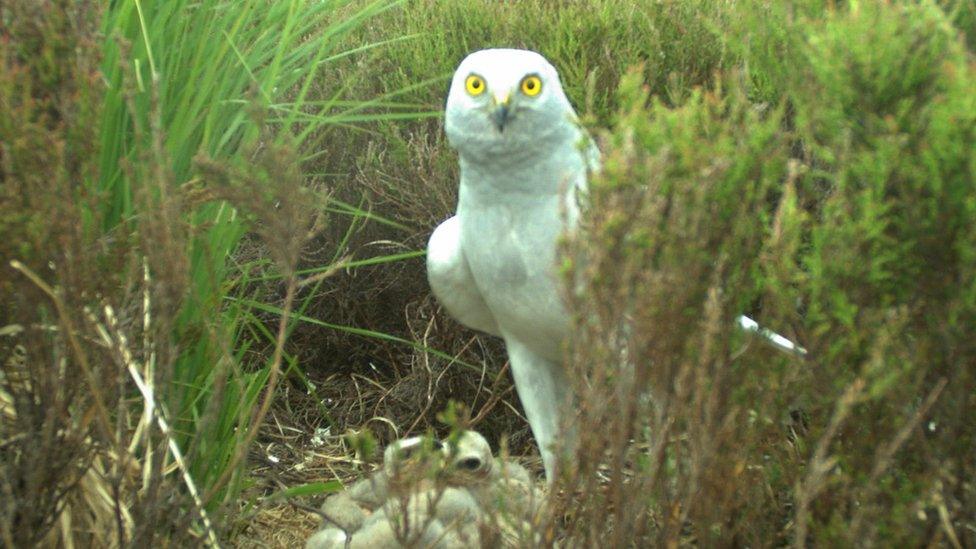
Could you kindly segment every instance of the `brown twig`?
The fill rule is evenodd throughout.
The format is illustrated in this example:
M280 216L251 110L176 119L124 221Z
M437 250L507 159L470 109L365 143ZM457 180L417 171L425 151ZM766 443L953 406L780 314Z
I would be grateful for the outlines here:
M484 419L490 411L494 408L504 395L510 393L514 388L514 384L503 392L499 392L499 387L509 368L510 363L506 361L496 376L489 391L490 397L482 406L474 417L470 420L470 424L474 426Z
M850 530L853 534L851 539L862 539L860 534L864 523L865 514L863 511L868 508L867 503L875 497L879 489L879 479L889 468L896 453L904 445L911 433L928 413L929 409L933 406L948 383L947 378L941 378L912 416L888 443L879 448L874 463L863 497L859 498L862 504L861 511L854 517ZM959 547L957 539L954 546Z
M813 500L823 488L826 481L825 477L836 463L837 459L832 457L828 458L827 454L830 446L840 427L847 418L854 405L859 399L865 385L864 379L857 378L848 387L837 403L831 422L819 440L809 465L806 477L801 481L797 483L795 496L797 503L796 522L793 546L799 549L806 547L806 539L808 531L809 507Z
M324 271L303 279L297 283L297 288L300 289L304 288L309 285L313 284L330 277L341 271L347 267L351 257L347 255Z
M107 440L113 445L117 445L117 441L113 432L103 397L99 388L101 384L96 380L89 363L78 339L74 325L62 300L53 289L28 267L19 261L11 259L10 263L11 267L25 275L28 279L51 299L64 326L67 337L89 385L89 389L93 398L97 422Z

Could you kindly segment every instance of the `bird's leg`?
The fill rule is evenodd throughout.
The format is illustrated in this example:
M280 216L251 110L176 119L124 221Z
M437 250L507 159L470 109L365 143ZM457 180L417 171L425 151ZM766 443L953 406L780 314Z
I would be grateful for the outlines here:
M570 451L574 445L575 434L570 431L560 439L560 424L571 416L572 386L564 366L560 362L547 359L535 353L515 339L506 337L506 344L516 388L532 431L540 450L548 483L554 482L557 462L557 451Z

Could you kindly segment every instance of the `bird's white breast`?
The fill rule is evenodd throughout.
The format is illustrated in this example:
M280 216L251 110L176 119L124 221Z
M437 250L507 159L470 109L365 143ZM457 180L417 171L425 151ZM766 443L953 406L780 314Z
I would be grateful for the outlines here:
M464 252L477 286L504 336L517 339L537 353L553 360L561 358L561 345L569 331L569 318L563 303L557 263L558 242L565 229L574 225L578 214L571 198L584 183L585 166L574 144L554 163L552 155L525 163L525 170L509 166L500 179L497 169L486 170L463 160L458 210Z

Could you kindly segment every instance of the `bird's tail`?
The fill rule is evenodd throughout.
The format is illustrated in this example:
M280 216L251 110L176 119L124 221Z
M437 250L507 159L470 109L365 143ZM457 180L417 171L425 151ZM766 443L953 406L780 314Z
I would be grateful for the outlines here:
M805 356L807 353L806 349L785 337L766 328L760 327L756 321L745 315L741 315L736 318L737 325L743 330L755 334L767 343L779 350L788 354L796 356Z

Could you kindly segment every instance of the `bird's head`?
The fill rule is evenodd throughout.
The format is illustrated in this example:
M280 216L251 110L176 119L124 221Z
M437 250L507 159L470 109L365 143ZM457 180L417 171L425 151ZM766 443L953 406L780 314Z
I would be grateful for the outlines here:
M455 434L446 441L445 447L448 458L448 480L450 484L459 485L470 485L487 480L492 471L494 464L493 457L489 443L482 435L474 431L466 430Z
M536 52L511 49L488 49L472 53L462 61L454 75L446 105L445 127L450 143L463 154L468 150L506 152L515 151L552 137L554 133L566 132L575 121L575 114L563 90L556 70L546 59Z

